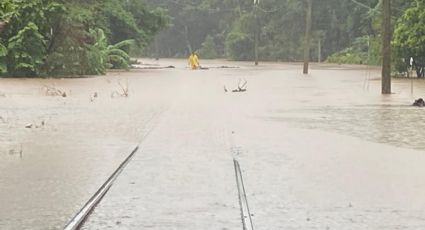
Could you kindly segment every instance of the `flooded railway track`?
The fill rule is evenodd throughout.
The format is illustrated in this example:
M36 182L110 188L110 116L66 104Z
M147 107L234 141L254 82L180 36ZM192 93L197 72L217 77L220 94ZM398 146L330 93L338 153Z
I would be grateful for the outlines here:
M151 117L148 122L148 126L153 124L143 136L140 140L139 143L123 161L95 193L90 198L85 204L69 222L65 225L64 230L76 230L81 228L97 206L112 186L115 181L129 163L133 159L134 155L138 152L140 144L150 135L153 130L155 126L155 120L159 119L165 111L164 111Z
M133 150L127 157L112 174L105 182L97 191L87 202L81 209L68 223L64 228L64 230L73 230L80 229L92 212L112 186L114 182L128 164L134 156L137 151L139 150L139 146L136 146Z
M96 192L67 224L64 228L64 230L77 230L81 228L107 193L128 164L129 164L135 155L139 150L139 145L137 145L132 151L117 168L103 184ZM242 228L244 230L254 230L253 222L252 218L253 214L252 214L248 204L248 200L244 183L243 178L242 171L239 162L235 159L233 159L235 174L236 183L238 194L238 198L240 209Z
M235 176L238 193L238 198L240 209L242 228L244 230L248 230L248 226L250 230L254 230L254 227L252 219L253 214L252 214L250 209L249 207L248 200L244 183L243 179L242 170L241 170L239 162L235 159L232 161L234 162Z

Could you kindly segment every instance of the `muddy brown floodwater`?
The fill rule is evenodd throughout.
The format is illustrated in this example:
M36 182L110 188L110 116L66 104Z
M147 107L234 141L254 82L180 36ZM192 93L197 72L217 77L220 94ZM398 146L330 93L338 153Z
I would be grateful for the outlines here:
M0 229L61 229L96 191L136 145L140 144L140 149L87 221L82 229L240 229L241 225L232 158L240 161L255 229L425 229L425 223L425 150L425 109L408 106L418 97L425 97L425 81L413 80L413 94L409 79L394 79L392 95L381 96L380 91L379 69L345 65L313 64L310 76L300 74L302 65L297 64L263 63L258 67L245 63L218 61L203 61L208 70L191 71L185 67L186 60L142 60L152 66L176 66L168 69L145 69L110 73L106 76L76 79L0 79ZM238 86L239 79L248 81L247 91L238 93L224 92L224 86L230 91ZM66 92L67 97L46 95L46 86ZM122 87L126 87L128 81L129 97L122 97ZM221 66L228 66L240 68L215 68Z

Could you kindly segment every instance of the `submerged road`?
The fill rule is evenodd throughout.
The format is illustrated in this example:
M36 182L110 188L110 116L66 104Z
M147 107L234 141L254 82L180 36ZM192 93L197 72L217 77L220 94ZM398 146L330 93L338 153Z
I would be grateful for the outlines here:
M98 207L90 218L84 229L91 229L107 227L127 229L206 229L210 228L219 229L238 229L241 225L233 165L233 155L231 151L231 128L228 124L232 113L227 106L226 97L237 96L224 94L223 87L219 82L212 81L203 75L208 73L199 71L178 75L182 84L176 85L177 89L173 104L169 110L164 114L151 134L140 146L140 151L134 158L121 175L111 190Z
M175 69L138 70L127 73L112 73L103 78L56 80L32 80L0 79L0 89L7 97L0 97L0 114L6 121L0 122L0 229L61 229L81 208L138 144L139 149L114 182L111 188L87 219L82 229L177 229L185 230L214 229L225 230L242 229L233 158L240 162L254 229L348 229L424 229L425 223L425 140L425 123L416 122L425 119L425 111L408 105L425 90L425 84L420 81L414 83L414 94L410 94L410 81L394 80L394 95L380 96L379 70L356 66L312 65L311 75L305 76L300 74L301 65L295 64L265 63L255 68L249 63L237 63L225 62L225 65L241 67L232 69L212 68L195 72L185 68L185 60L161 60L161 66L175 65ZM51 84L70 91L68 99L42 96L38 87L43 84ZM129 98L113 98L110 94L120 90L118 84L129 80ZM232 93L241 78L248 81L246 92ZM45 127L29 129L24 128L28 122L39 123L47 118ZM205 66L216 67L223 65L221 61L204 62ZM18 149L23 143L23 155L9 153L9 149ZM95 92L100 93L97 99L90 101L90 96Z
M422 229L425 225L425 198L421 196L425 188L425 170L423 166L425 155L423 151L394 147L398 143L380 143L378 138L373 142L334 131L324 131L305 127L292 119L300 116L299 108L314 110L318 108L353 106L367 102L372 107L382 102L379 95L365 93L360 88L363 81L356 79L357 71L348 69L345 77L337 78L333 74L304 77L297 75L298 66L286 66L286 76L279 76L276 70L255 69L202 71L174 70L180 82L174 86L175 96L171 107L161 118L149 137L140 144L141 149L117 180L110 191L88 219L83 229L222 229L242 229L238 196L233 166L233 158L239 159L241 165L255 229ZM235 88L240 78L248 80L248 91L244 93L224 93L223 84L229 89ZM400 111L400 101L404 97L395 97L387 102L392 110ZM333 80L341 82L341 88L326 85ZM316 110L306 116L322 116ZM348 121L344 126L356 126ZM296 90L304 87L310 90ZM358 85L350 89L350 84ZM371 130L380 128L371 126ZM389 110L380 111L386 114Z

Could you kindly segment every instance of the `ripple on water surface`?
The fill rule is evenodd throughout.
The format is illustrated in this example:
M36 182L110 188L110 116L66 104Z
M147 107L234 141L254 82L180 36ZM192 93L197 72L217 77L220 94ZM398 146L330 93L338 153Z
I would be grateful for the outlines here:
M320 107L306 108L295 110L282 110L278 111L278 115L271 119L287 122L296 127L312 129L319 129L357 137L366 140L381 143L385 143L400 147L404 147L425 150L425 121L425 109L416 107L392 105L368 105L364 106L328 107Z

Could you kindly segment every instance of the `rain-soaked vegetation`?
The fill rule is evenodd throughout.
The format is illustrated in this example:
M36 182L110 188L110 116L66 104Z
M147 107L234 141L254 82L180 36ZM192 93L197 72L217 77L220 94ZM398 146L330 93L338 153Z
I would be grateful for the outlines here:
M425 80L425 70L425 0L0 0L0 229L131 229L182 229L186 230L231 229L390 229L425 230L425 138Z
M150 5L167 9L172 18L172 24L167 30L162 31L150 48L151 55L157 55L161 57L183 57L191 50L198 50L201 58L226 58L232 60L253 60L256 36L258 36L258 55L260 60L277 61L299 61L303 59L303 45L305 26L306 1L294 0L260 0L258 5L249 0L177 0L173 1L163 0L149 0ZM382 62L381 52L382 35L382 0L313 0L313 21L310 59L314 61L325 61L337 63L365 64L378 65ZM425 47L423 40L425 36L424 17L425 9L423 0L406 1L402 0L392 0L392 18L395 34L393 41L396 54L393 58L396 67L393 71L405 72L411 56L415 58L418 69L422 69L424 65Z
M152 38L166 23L165 10L148 10L141 1L133 0L126 1L114 0L99 1L95 0L35 0L31 1L9 0L1 0L0 5L1 32L0 37L0 71L3 75L22 76L103 74L107 68L128 68L129 62L129 52L132 48L136 51L147 44Z
M107 0L103 1L95 0L82 1L46 0L23 1L17 0L3 0L0 4L0 71L2 75L22 76L104 74L107 68L128 68L130 64L129 55L163 57L185 57L190 51L199 51L200 58L226 58L232 60L252 60L256 57L255 47L257 47L257 56L260 60L275 61L302 61L307 1L291 0L199 0ZM382 0L321 0L313 2L313 17L310 59L314 61L325 61L337 63L365 64L378 65L382 62L382 28ZM424 24L425 0L406 1L402 0L392 0L392 23L394 34L392 41L393 51L393 72L405 73L410 63L410 57L414 58L415 68L418 76L424 77L425 49L425 29Z

